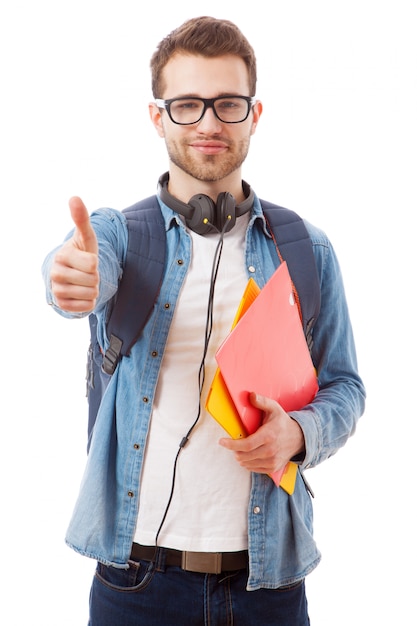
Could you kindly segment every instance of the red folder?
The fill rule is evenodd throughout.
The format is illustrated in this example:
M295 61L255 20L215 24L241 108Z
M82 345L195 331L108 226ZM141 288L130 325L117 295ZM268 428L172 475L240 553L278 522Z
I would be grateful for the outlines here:
M288 412L300 409L313 400L318 390L317 377L306 342L297 306L294 299L292 284L286 263L284 261L278 268L242 317L218 349L216 359L225 383L243 424L248 434L254 433L261 424L262 414L249 402L249 393L253 391L274 399Z

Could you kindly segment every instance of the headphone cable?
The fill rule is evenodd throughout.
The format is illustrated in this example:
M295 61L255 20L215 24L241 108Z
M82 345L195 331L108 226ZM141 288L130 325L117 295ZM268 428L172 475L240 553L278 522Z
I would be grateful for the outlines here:
M180 453L187 443L192 432L196 426L201 416L201 396L205 380L205 363L213 326L214 296L215 289L224 243L224 238L228 224L232 216L228 216L223 227L218 241L213 259L209 293L205 330L204 348L198 374L199 390L199 403L197 416L187 433L182 439L175 457L173 468L173 472L170 493L168 501L160 524L155 537L155 559L158 546L158 542L159 536L166 519L173 498L175 486L177 466Z

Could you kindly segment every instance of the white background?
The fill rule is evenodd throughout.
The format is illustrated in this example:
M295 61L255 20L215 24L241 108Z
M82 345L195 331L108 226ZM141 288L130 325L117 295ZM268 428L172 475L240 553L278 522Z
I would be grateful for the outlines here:
M46 307L40 273L43 257L71 228L66 202L71 195L80 195L91 210L104 205L121 209L155 191L158 176L167 169L165 150L148 119L147 104L151 100L149 58L160 39L187 18L205 13L235 21L257 51L259 70L258 94L265 108L243 174L260 196L293 209L325 230L334 243L344 274L362 374L368 390L368 405L354 438L333 458L307 475L315 491L315 535L324 557L321 566L307 579L312 626L339 626L413 623L416 546L412 506L415 494L414 461L416 430L415 371L415 275L413 219L416 207L417 137L416 22L410 1L286 1L245 3L212 0L204 8L186 0L150 4L132 0L4 1L0 10L1 95L0 131L1 201L2 205L1 286L2 431L0 463L1 495L1 622L8 625L76 626L87 623L88 595L94 564L65 547L63 539L85 462L86 414L84 371L88 331L86 321L65 321Z

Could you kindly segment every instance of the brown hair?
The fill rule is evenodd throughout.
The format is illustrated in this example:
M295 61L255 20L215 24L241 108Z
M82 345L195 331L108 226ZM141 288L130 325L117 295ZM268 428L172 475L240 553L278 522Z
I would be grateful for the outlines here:
M250 95L255 97L257 76L256 67L256 60L253 48L235 24L229 21L204 16L190 19L173 31L162 40L155 51L150 62L152 81L152 90L154 98L160 98L163 92L163 84L162 73L165 66L174 53L179 52L207 57L216 57L229 54L239 56L245 63L248 70Z

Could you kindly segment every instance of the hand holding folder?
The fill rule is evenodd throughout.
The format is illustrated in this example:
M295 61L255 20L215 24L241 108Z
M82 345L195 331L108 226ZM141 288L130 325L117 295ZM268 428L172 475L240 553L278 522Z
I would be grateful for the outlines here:
M233 438L243 437L255 432L262 422L261 412L250 403L249 392L254 391L278 401L286 412L301 409L313 399L318 389L316 374L305 339L297 306L294 300L292 285L287 266L284 261L278 268L262 290L250 279L238 310L233 328L216 353L216 359L219 366L206 402L206 408ZM290 462L286 467L272 475L273 481L291 494L294 489L297 466Z

